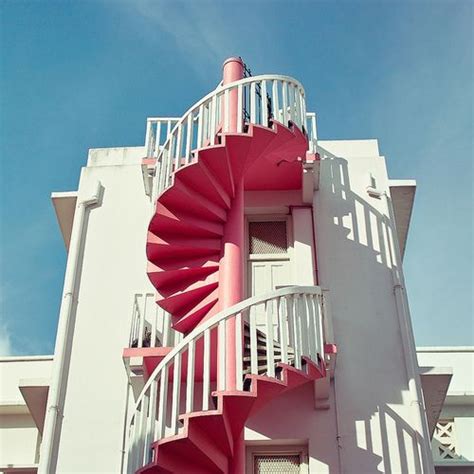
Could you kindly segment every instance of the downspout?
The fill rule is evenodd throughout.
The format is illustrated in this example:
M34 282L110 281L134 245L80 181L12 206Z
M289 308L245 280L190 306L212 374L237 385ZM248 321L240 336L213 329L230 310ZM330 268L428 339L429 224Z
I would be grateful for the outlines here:
M390 240L392 242L395 255L391 255L391 247L388 241L389 252L392 258L392 276L394 288L394 294L396 302L396 309L401 333L404 357L408 380L408 386L412 404L416 406L416 420L417 430L422 434L425 444L421 449L423 472L431 474L435 472L433 462L430 446L430 436L426 416L426 410L424 402L418 370L418 363L416 357L416 348L414 342L414 336L410 318L408 302L402 267L402 262L398 239L392 227L390 226L391 233ZM394 222L394 211L391 199L387 192L384 193L391 222Z
M69 336L71 317L74 307L77 302L77 283L78 271L84 238L83 232L86 215L89 208L100 203L103 189L101 185L97 180L93 193L78 204L75 212L67 262L62 300L60 310L54 356L53 372L49 391L41 451L38 474L50 474L56 471L57 451L55 440L58 430L58 426L63 408L61 398L64 386L66 358L71 349L71 344L68 340Z

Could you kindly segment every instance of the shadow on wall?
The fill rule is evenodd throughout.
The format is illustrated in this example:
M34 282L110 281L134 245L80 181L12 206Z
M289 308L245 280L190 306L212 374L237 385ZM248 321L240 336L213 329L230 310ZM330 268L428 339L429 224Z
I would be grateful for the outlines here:
M348 161L319 147L321 158L321 185L314 207L318 250L325 253L319 260L319 273L322 278L321 286L330 289L335 341L338 347L338 355L335 379L328 411L315 411L312 387L305 387L277 398L249 420L248 427L270 439L309 439L309 457L329 466L330 473L346 472L355 474L423 472L423 436L413 427L418 408L410 397L408 383L409 377L400 337L401 330L394 290L402 282L394 217L390 197L383 195L371 205L366 198L369 175L362 185L355 174L355 186L351 186ZM386 178L379 166L380 179ZM274 420L276 412L280 416L278 422ZM375 169L380 165L374 160ZM317 209L325 209L320 215Z
M334 331L339 349L335 385L340 429L341 459L348 472L374 472L397 473L422 472L424 445L422 433L414 429L418 408L409 392L408 382L411 374L405 357L400 323L395 292L403 283L394 214L390 196L384 193L378 197L368 197L367 188L371 184L368 174L349 173L349 166L357 166L358 158L351 161L336 156L324 149L319 149L323 158L322 181L328 201L330 210L322 216L333 242L325 242L335 260L320 272L328 277L327 284L331 290L334 316ZM385 167L382 159L374 159L372 171L385 190ZM350 469L350 464L361 456L360 471ZM365 433L366 445L362 443L361 433ZM365 426L362 432L358 429L362 420ZM409 342L410 350L415 351L414 345ZM376 456L381 460L374 463ZM339 284L341 276L345 281Z

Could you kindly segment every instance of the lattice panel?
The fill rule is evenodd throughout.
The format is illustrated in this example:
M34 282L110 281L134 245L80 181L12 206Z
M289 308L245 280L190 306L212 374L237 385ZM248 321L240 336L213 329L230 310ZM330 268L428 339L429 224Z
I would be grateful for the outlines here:
M456 446L455 427L454 420L439 420L439 422L437 423L433 437L438 443L434 444L436 450L436 454L439 459L444 459L449 460L458 458L456 451Z
M276 254L287 253L288 245L286 221L268 221L264 222L249 222L249 250L250 254Z
M300 457L298 454L294 455L256 455L254 458L254 474L300 474Z

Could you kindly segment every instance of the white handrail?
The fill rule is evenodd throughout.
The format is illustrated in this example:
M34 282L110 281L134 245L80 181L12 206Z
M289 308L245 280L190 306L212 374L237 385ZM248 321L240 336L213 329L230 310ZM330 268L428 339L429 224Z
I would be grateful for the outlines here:
M227 381L225 350L218 350L228 344L235 344L237 365L235 386L242 391L244 373L265 374L270 377L275 377L275 366L276 362L293 363L296 368L302 369L303 357L307 357L317 363L324 358L324 323L326 307L323 303L324 294L319 287L293 286L279 289L261 296L252 297L224 310L198 326L179 343L161 362L149 377L136 402L134 415L130 421L128 472L133 472L151 461L151 443L165 437L178 434L180 430L180 416L191 411L208 411L213 389L225 390ZM235 318L238 328L234 341L224 341L226 321ZM244 361L242 330L245 320L248 324L250 350ZM195 373L198 366L202 374L202 397L195 397ZM263 367L261 361L262 330L265 334L265 354ZM186 388L181 388L183 375L186 375ZM217 373L212 378L211 371L217 366ZM188 364L186 370L182 369L185 360ZM171 399L169 404L168 397L171 392ZM263 318L259 325L258 317Z
M201 147L214 144L217 132L230 132L230 118L229 95L231 90L237 90L237 132L244 131L243 125L245 122L258 125L270 126L270 120L274 119L287 125L289 121L308 133L307 119L312 117L306 115L305 93L301 84L296 80L288 76L278 75L261 75L246 78L217 88L208 94L187 110L183 116L177 120L171 118L157 119L149 119L147 124L146 147L147 157L156 157L156 163L152 202L155 202L157 196L171 184L174 172L182 166L194 160L193 151ZM166 140L160 144L163 126L166 121L167 127ZM152 126L156 123L157 131L153 132ZM279 109L279 103L283 103L283 110Z

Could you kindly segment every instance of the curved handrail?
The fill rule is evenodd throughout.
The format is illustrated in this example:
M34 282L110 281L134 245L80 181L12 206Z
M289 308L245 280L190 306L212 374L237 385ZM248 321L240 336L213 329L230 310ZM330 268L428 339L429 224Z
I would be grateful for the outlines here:
M242 390L244 380L242 345L242 331L243 319L248 319L249 326L250 352L248 371L253 374L259 374L257 344L257 313L259 307L264 306L264 326L266 334L266 372L268 377L275 377L275 364L279 361L289 364L290 354L294 354L293 362L296 368L302 369L302 357L306 356L317 362L319 357L324 358L324 349L323 324L325 308L323 291L318 286L293 286L281 288L263 295L249 298L220 312L191 331L159 364L153 371L138 397L130 423L133 433L130 437L129 452L130 456L129 465L133 470L149 461L149 450L151 442L169 435L175 435L179 432L178 419L181 413L189 413L195 410L194 388L196 346L202 340L203 361L202 376L202 408L198 411L208 411L211 392L211 331L217 331L216 335L218 343L212 359L217 367L217 390L225 390L227 382L225 355L226 347L230 344L235 346L237 364L235 376L235 386L230 389ZM183 401L181 397L181 361L187 352L186 390ZM235 340L226 341L226 324L231 319L235 319ZM172 384L171 409L167 406L168 390ZM280 352L277 359L274 346L278 344ZM274 321L278 321L275 334ZM173 382L169 377L172 369ZM167 419L171 423L168 430Z
M248 308L265 302L269 300L295 294L307 294L322 295L322 291L320 287L312 286L293 286L283 288L257 296L251 297L236 304L222 311L196 327L185 337L181 341L178 345L173 348L158 365L151 374L147 382L144 386L136 402L135 409L139 405L140 399L143 394L149 387L152 381L162 369L165 366L179 353L188 345L190 341L203 334L205 330L209 329L232 316L243 311Z
M226 85L219 86L190 107L175 124L167 136L164 143L156 149L156 169L153 202L159 193L169 185L173 171L190 162L192 150L200 148L207 143L213 143L217 130L242 132L244 122L269 126L269 121L271 117L285 124L291 121L302 129L307 130L307 119L304 89L300 82L289 76L269 74L245 78ZM230 130L229 125L233 118L229 116L231 95L235 95L232 99L237 105L237 130ZM153 152L153 148L146 142L147 153ZM147 131L147 140L152 138L152 134Z

